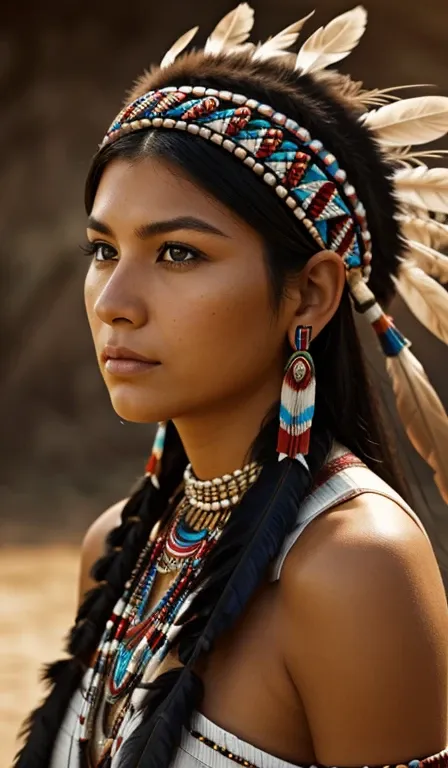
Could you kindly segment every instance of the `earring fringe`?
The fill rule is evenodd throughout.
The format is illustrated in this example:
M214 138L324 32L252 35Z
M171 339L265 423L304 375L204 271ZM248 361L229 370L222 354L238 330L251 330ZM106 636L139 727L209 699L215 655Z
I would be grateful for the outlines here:
M151 481L156 488L160 487L158 478L158 474L163 453L166 434L167 422L159 422L158 428L155 437L151 455L148 460L145 469L145 477L151 476Z
M277 447L280 461L287 457L296 459L301 455L306 455L309 450L310 434L315 404L315 391L316 387L314 363L308 349L311 338L311 326L298 326L296 333L296 345L297 349L290 358L285 370L281 394L280 419Z

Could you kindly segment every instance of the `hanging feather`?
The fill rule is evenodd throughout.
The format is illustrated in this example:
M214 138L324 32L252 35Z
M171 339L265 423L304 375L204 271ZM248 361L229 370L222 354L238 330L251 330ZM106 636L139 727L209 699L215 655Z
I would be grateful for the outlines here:
M403 259L400 265L398 277L392 276L397 291L412 312L426 328L444 343L448 345L448 292L410 259Z
M448 97L440 96L424 96L402 100L383 106L364 115L359 118L363 125L373 132L378 141L385 146L405 146L430 142L443 136L448 130Z
M410 248L420 244L425 246L430 249L448 248L448 226L428 217L423 218L419 216L403 215L398 215L396 218L399 224L402 233L407 240L412 242L408 244Z
M404 348L398 356L387 358L386 363L388 372L391 377L398 411L409 438L414 447L434 471L436 484L444 501L448 504L448 418L442 403L428 379L421 364L408 348Z
M165 68L171 65L177 57L189 44L195 36L200 27L196 26L191 29L182 35L171 47L164 56L160 64L160 68Z
M299 69L302 73L313 72L333 64L348 56L358 43L365 30L367 21L367 11L360 5L337 17L325 26L321 27L306 40L299 51L296 62L295 69Z
M415 168L403 168L396 171L393 176L396 193L401 201L413 206L448 214L448 168L433 168L429 169L424 164Z
M415 262L420 269L443 284L448 284L448 257L440 253L436 250L425 245L422 243L411 240L408 241L409 253L410 258Z
M305 17L287 27L280 32L263 43L258 45L252 57L255 60L261 61L278 56L286 55L288 50L296 41L306 21L314 15L314 10Z
M204 49L204 53L213 56L226 51L230 48L234 50L236 46L239 46L246 41L249 36L253 26L254 20L254 10L246 3L241 3L221 20L207 39Z

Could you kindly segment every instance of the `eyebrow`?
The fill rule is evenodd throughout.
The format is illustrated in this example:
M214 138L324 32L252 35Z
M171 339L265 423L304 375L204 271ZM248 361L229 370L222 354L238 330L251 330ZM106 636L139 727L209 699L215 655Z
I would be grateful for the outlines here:
M157 221L142 225L134 230L135 235L143 241L153 235L163 234L182 229L228 237L230 237L213 225L201 219L190 216L180 216L172 219L161 221ZM108 225L98 220L94 216L89 216L87 223L87 228L109 236L113 236L113 231Z

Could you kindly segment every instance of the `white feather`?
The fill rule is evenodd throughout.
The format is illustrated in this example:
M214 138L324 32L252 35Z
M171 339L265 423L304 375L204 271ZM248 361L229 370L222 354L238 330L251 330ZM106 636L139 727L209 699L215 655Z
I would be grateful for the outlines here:
M428 169L424 164L415 168L401 168L394 173L393 177L396 193L401 201L415 207L448 214L448 168L434 168Z
M185 33L174 43L164 56L160 64L160 68L165 68L171 65L177 57L189 44L196 34L199 28L198 25Z
M433 278L437 279L441 284L448 284L448 257L434 249L420 242L409 240L408 245L409 248L408 253L409 257L416 263L418 267Z
M444 343L448 345L448 292L410 259L404 259L400 266L398 278L392 277L398 293L418 320L432 333Z
M316 12L313 11L305 17L287 27L277 34L258 46L252 56L253 60L264 60L278 56L285 55L286 51L295 43L305 23Z
M360 5L337 17L325 26L321 27L306 40L299 51L296 62L295 69L300 69L303 73L317 71L337 62L348 56L358 43L365 30L367 22L367 11Z
M412 242L409 246L421 244L431 249L448 248L448 226L428 217L422 218L420 216L402 215L395 217L400 226L401 231L405 238Z
M448 131L448 97L440 96L423 96L398 101L381 107L360 116L359 121L375 133L377 140L386 146L406 146L425 143L438 139Z
M233 49L246 41L249 36L253 26L254 20L254 10L245 2L239 4L235 9L227 14L217 25L211 34L207 39L204 49L204 53L213 56L225 51L230 48Z
M408 348L404 348L397 357L388 357L386 363L388 372L391 377L398 411L409 438L414 447L433 470L435 474L435 481L443 499L448 503L448 418L444 408L437 394L428 379L421 364Z

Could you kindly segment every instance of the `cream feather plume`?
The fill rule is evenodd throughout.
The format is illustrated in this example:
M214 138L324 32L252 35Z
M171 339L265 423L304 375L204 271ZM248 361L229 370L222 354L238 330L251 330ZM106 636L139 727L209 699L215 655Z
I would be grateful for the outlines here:
M402 260L397 277L392 276L397 291L419 322L444 343L448 345L448 292L438 283L418 266L410 258Z
M314 10L303 18L290 25L274 36L269 38L266 42L259 44L255 50L252 58L259 61L264 60L278 56L286 55L288 50L296 41L306 21L314 15Z
M401 232L408 241L408 248L419 244L423 245L430 249L448 248L448 226L428 217L423 218L417 215L399 215L395 218L399 222Z
M433 278L444 284L448 284L448 257L436 250L420 242L409 240L407 244L408 246L408 258L415 262L418 267Z
M394 172L393 179L396 193L402 202L415 207L448 214L448 168L433 168L429 169L424 164L414 168L402 168Z
M427 377L422 366L409 349L404 347L397 357L388 357L386 361L387 370L391 378L396 399L397 409L411 443L418 452L434 471L436 484L444 501L448 504L448 418L444 408L439 398Z
M367 11L360 5L347 12L338 16L326 25L321 27L306 40L299 51L296 61L295 69L300 69L303 73L317 71L339 61L348 56L358 43L365 30L367 22Z
M160 64L160 68L164 68L170 66L174 62L177 57L189 44L195 36L200 27L196 26L185 33L174 43L164 56Z
M359 121L373 132L378 140L385 146L405 146L426 143L438 139L448 131L448 97L440 96L421 96L402 100L383 106L359 117Z
M253 27L254 19L254 10L245 2L239 4L235 9L227 14L217 25L207 39L204 49L204 53L213 56L231 49L235 49L247 40Z
M423 161L429 158L434 159L439 159L448 154L448 150L444 149L436 149L420 151L415 151L410 145L405 147L389 147L387 153L390 158L401 165L408 168L425 165Z

